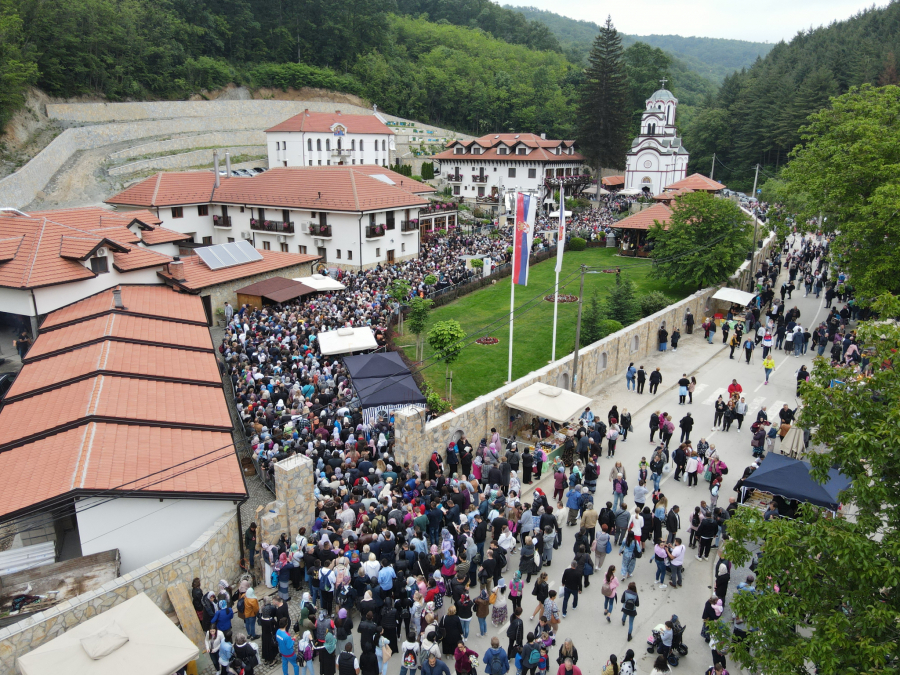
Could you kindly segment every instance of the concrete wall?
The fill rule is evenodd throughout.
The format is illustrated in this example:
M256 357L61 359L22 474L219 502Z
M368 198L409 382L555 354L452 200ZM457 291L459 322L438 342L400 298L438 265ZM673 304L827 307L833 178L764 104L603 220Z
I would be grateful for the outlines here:
M398 411L395 417L397 459L402 462L419 463L420 468L424 468L432 451L446 446L455 432L462 431L473 440L487 436L492 427L502 431L509 428L510 409L503 403L510 397L536 382L567 388L572 367L573 353L562 358L507 385L482 396L426 424L423 411ZM671 332L674 326L684 327L685 311L689 308L699 323L712 313L711 298L719 287L704 289L579 351L577 385L573 390L584 395L609 381L611 386L621 386L621 378L629 362L639 362L658 349L657 332L662 323ZM723 286L746 290L751 268L748 260ZM770 236L755 257L767 256L775 236Z
M189 587L194 577L200 577L203 589L216 588L220 579L235 580L240 572L238 565L240 551L237 513L233 507L230 513L221 517L189 546L135 570L103 585L100 589L83 594L0 630L0 673L16 673L16 658L59 636L68 629L142 592L146 593L164 612L171 612L173 608L167 593L168 585L185 584Z
M130 174L148 170L161 170L182 169L210 164L213 162L211 149L204 149L140 160L109 169L109 175L113 176ZM266 145L238 146L231 145L220 149L220 158L224 158L224 151L230 152L232 157L240 155L258 156L262 158L266 156ZM224 159L220 159L220 170L224 170Z
M232 513L234 508L230 501L203 499L165 499L125 498L113 500L102 498L90 498L79 502L77 521L83 556L118 548L121 560L121 573L128 573L154 561L158 555L160 543L164 541L170 549L179 549L189 545L221 516Z
M109 158L113 160L125 159L163 152L204 147L224 147L230 145L251 145L264 146L266 141L266 134L261 130L250 131L218 132L180 137L138 145L110 154Z

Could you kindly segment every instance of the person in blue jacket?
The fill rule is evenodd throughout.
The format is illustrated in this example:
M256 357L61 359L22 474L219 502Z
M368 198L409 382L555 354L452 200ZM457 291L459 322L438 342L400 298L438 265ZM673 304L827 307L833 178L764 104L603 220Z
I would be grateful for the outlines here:
M220 600L219 607L211 621L211 625L214 626L223 633L227 642L231 642L232 632L232 622L234 614L233 610L229 607L227 600Z

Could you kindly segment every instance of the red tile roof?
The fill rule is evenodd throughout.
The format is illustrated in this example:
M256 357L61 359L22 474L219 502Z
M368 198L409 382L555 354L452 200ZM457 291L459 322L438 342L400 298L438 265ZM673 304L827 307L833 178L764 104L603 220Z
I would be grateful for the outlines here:
M667 190L653 197L654 200L662 202L670 202L676 199L682 195L694 192L694 190L688 189L675 189L673 190Z
M148 246L181 241L186 241L191 239L190 235L174 231L164 227L159 226L155 227L141 228L140 235L141 240Z
M257 249L262 256L262 260L211 271L198 255L182 257L184 280L177 281L166 271L161 271L156 274L181 289L192 291L264 273L318 260L320 256L305 254L296 254Z
M185 426L229 431L232 427L231 417L220 388L116 376L99 375L23 399L5 404L0 412L0 450L4 446L43 435L48 435L83 421L119 420L125 423L150 423L154 426Z
M107 339L165 346L169 345L183 348L206 351L212 351L213 347L208 329L204 326L118 314L111 314L107 316L101 316L46 332L41 332L28 353L27 360L32 360L42 356L46 356L87 344Z
M100 423L89 423L65 432L0 453L0 481L16 488L0 490L0 514L8 515L58 497L75 493L87 494L119 489L123 491L140 490L144 494L192 493L196 494L246 496L245 487L228 433L220 432ZM52 461L41 462L40 470L35 470L35 458L51 458Z
M134 185L106 200L106 203L150 207L154 207L191 204L205 204L210 202L215 182L215 174L210 171L187 171L185 172L161 172ZM244 180L233 178L222 178L222 183L232 180Z
M331 113L321 113L305 111L288 119L281 123L266 130L266 132L331 132L334 125L339 124L345 127L348 133L359 134L393 134L393 131L374 115L344 115L339 112Z
M30 216L37 218L47 218L55 222L84 230L90 231L110 226L127 227L135 218L148 225L156 226L163 222L151 211L146 209L117 212L104 207L94 206L29 212Z
M181 293L173 293L169 287L161 284L156 286L142 285L122 285L101 292L48 314L41 326L41 331L45 332L62 325L111 313L121 313L191 323L206 326L207 321L201 299L197 296ZM113 290L120 290L124 309L115 310Z
M668 190L675 189L689 189L695 191L717 191L725 188L726 186L698 173L697 173L664 187Z
M662 225L667 225L671 217L672 211L666 204L660 203L651 206L620 221L613 226L617 228L648 230L655 221L659 221Z
M624 185L625 177L620 175L615 176L609 176L601 179L601 183L607 186L611 186Z
M163 380L213 384L221 387L221 380L215 356L212 352L199 352L167 347L111 341L103 341L43 359L26 363L16 378L5 399L7 402L76 380L84 378L94 373L136 375Z
M214 175L205 171L158 174L108 199L109 203L149 206L185 205L198 203L247 204L273 208L355 212L425 206L429 201L415 195L434 191L430 187L385 168L352 165L346 166L299 167L277 167L251 178L221 178L219 189L213 187ZM382 174L395 183L391 185L373 177L373 174ZM193 184L204 184L205 193L191 192ZM208 176L208 184L196 177L197 173Z
M490 134L471 141L450 141L447 145L447 149L435 155L436 160L475 160L532 161L558 162L563 161L583 161L584 157L578 153L570 154L553 154L548 149L562 148L567 149L575 145L573 140L555 140L543 139L535 134L527 133L525 134ZM524 146L532 149L527 155L516 155L515 146ZM468 149L475 145L480 146L482 150L481 154L474 155ZM461 155L455 154L453 149L458 146L466 147L467 152ZM508 154L500 155L497 149L502 146L510 149Z
M113 254L113 265L121 272L160 266L170 262L171 258L162 254L133 246L130 242L140 241L136 235L120 223L88 230L55 222L44 216L37 218L3 214L0 218L0 286L22 289L38 288L94 278L95 274L82 263L100 246L106 246Z

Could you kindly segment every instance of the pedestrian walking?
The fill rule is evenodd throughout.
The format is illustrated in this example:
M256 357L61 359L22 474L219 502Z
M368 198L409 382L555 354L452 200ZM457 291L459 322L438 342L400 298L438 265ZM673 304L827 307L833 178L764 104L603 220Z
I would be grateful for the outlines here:
M629 390L635 390L636 386L635 380L637 371L635 367L633 362L631 362L628 367L626 373L626 388Z
M626 590L622 596L622 625L624 626L627 618L628 624L628 635L627 640L631 641L632 637L634 618L637 613L636 609L639 607L639 598L635 582L630 582Z
M685 405L688 391L688 386L690 385L690 381L687 377L685 372L682 376L678 381L679 391L679 405Z
M650 375L649 379L650 385L650 394L656 394L660 383L662 382L662 377L661 370L658 366Z
M691 404L693 403L693 393L695 392L697 385L697 381L695 376L690 377L690 383L688 386L688 403Z
M637 378L637 394L643 394L646 379L647 375L643 365L641 365L636 374Z
M743 346L745 354L747 364L750 364L753 352L756 346L756 344L749 333L747 337L744 341Z
M770 375L775 367L775 362L773 356L770 354L764 358L762 363L765 373L765 380L764 384L768 385Z
M680 332L677 327L673 331L671 335L671 339L672 349L673 352L677 352L677 347L681 336Z
M680 442L690 441L690 435L694 422L690 412L687 412L685 416L680 420L679 425L681 429L681 435Z

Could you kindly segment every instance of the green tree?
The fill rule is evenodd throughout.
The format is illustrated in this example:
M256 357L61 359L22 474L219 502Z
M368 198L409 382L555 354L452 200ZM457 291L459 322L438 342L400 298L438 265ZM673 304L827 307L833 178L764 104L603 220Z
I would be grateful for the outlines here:
M432 299L422 298L417 296L412 299L409 304L410 308L407 324L408 329L416 336L416 359L420 359L419 353L421 346L421 334L426 330L429 312L434 303Z
M665 226L656 221L649 229L648 236L655 244L652 254L654 265L653 275L681 283L695 284L699 289L715 284L728 278L737 269L749 249L752 226L748 218L732 200L717 198L705 192L693 192L680 197L675 201L669 224Z
M631 133L636 135L640 127L640 112L645 109L645 102L654 92L660 88L660 79L665 78L672 80L669 70L672 60L666 53L643 42L636 42L624 51L623 57L629 84L629 108Z
M435 177L434 170L434 162L424 162L422 165L422 178L426 180L432 179Z
M583 315L580 337L581 347L589 345L602 338L600 325L602 321L608 318L608 312L596 289L595 289L591 296L587 310Z
M606 303L609 317L602 317L612 319L626 326L635 322L641 318L641 306L636 294L633 282L629 279L617 275L616 283L609 292Z
M859 295L872 297L883 292L900 293L900 278L897 274L897 252L900 248L900 175L897 170L900 144L900 86L877 87L863 86L833 100L832 107L811 116L809 125L801 130L803 142L794 152L791 161L782 174L790 192L816 196L804 203L799 213L801 219L817 217L821 208L826 216L824 228L838 234L834 244L834 253L844 271L848 272Z
M430 329L427 336L428 343L434 351L436 359L445 363L449 383L449 368L459 357L463 347L463 342L467 335L458 321L454 320L438 321ZM448 398L452 399L452 388L448 393Z
M620 167L624 165L625 153L628 146L629 121L628 94L628 84L620 37L609 16L606 23L602 28L594 42L588 59L589 63L579 95L578 119L579 123L578 135L581 150L591 164L598 167Z
M411 287L409 282L403 279L395 279L388 288L388 294L394 301L397 305L398 320L400 325L400 330L402 333L403 317L403 305L409 300Z
M24 103L24 93L27 87L36 81L38 74L37 66L23 48L24 35L23 30L23 22L11 0L0 0L0 132L14 112Z
M813 451L806 454L815 480L825 482L836 469L850 479L850 487L838 497L843 506L843 517L831 518L820 507L804 504L800 518L765 520L755 509L741 508L727 526L730 538L725 547L725 557L744 565L763 541L765 546L756 571L758 593L736 593L732 602L733 613L742 617L751 629L745 641L732 641L729 630L719 629L720 638L731 643L728 656L749 669L769 675L794 675L811 672L810 663L821 673L879 675L897 672L897 655L900 651L900 591L897 586L897 551L900 546L900 474L896 460L900 414L900 371L894 366L900 343L900 327L893 321L862 322L857 330L862 343L873 350L870 359L874 367L864 381L848 376L847 368L834 368L825 360L817 358L809 383L800 384L803 403L798 422L800 427L811 430ZM900 316L900 300L887 294L874 302L882 317ZM846 384L833 386L835 379Z
M640 297L640 303L642 316L646 317L664 309L674 302L673 300L660 291L652 291Z

